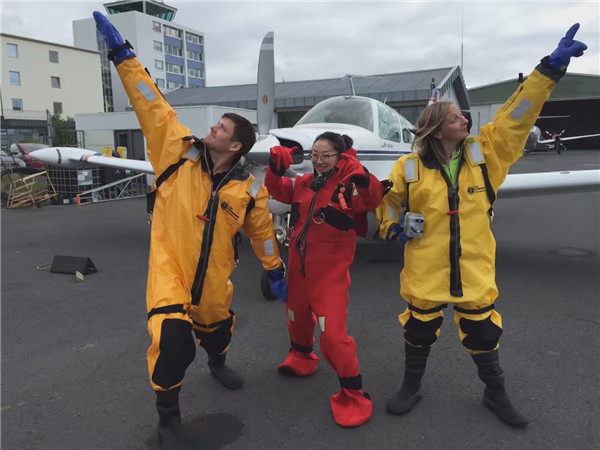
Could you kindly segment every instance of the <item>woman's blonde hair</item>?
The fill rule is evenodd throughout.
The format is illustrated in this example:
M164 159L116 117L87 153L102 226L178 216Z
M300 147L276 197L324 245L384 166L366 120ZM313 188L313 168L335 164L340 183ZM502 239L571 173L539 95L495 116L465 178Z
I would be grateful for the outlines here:
M438 157L443 154L443 148L440 140L435 138L434 135L440 128L446 117L449 109L453 103L448 101L438 101L426 107L421 114L417 122L417 126L415 132L415 138L412 143L411 149L417 152L421 157L437 155Z

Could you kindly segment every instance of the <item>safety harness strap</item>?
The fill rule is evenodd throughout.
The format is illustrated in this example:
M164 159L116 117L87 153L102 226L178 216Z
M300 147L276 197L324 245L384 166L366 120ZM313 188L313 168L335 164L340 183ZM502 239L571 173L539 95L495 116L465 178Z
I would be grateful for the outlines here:
M359 375L351 377L337 377L339 378L340 386L343 388L357 390L362 389L362 377L359 373Z
M154 315L159 314L163 314L180 313L185 314L186 312L183 304L173 304L175 305L170 305L151 309L148 315L148 320Z
M301 353L306 354L310 354L313 350L313 346L303 346L296 343L292 340L290 340L290 344L293 349Z
M228 325L230 328L233 323L233 319L234 313L230 308L229 313L230 313L230 317L226 319L216 322L208 324L202 324L198 322L194 321L193 322L195 326L212 329L212 328L216 328L220 327L224 325Z
M409 310L417 312L421 314L427 314L437 312L442 310L446 308L449 304L445 303L437 307L429 309L422 309L415 306L411 304L408 304L408 308Z
M234 259L235 267L237 267L239 263L239 252L238 247L242 240L242 236L240 232L239 231L234 235L233 239L234 255Z
M488 198L491 205L488 211L489 218L493 218L494 214L493 208L496 198L496 194L493 189L490 182L487 167L485 163L480 165Z
M156 197L156 192L159 186L175 172L188 158L183 157L177 162L171 165L164 171L161 174L156 181L156 187L151 192L147 194L147 212L151 214L153 210Z
M355 221L350 217L332 206L328 205L328 206L324 208L319 208L314 215L315 220L320 219L332 226L340 230L345 231L355 228Z
M488 306L480 309L467 309L461 308L456 305L454 306L454 310L460 312L464 314L471 314L473 315L482 314L491 310L495 309L495 308L494 304L492 304Z
M115 60L117 56L122 50L129 49L133 49L133 46L126 39L126 41L116 48L113 49L108 52L107 57L110 61L115 61Z

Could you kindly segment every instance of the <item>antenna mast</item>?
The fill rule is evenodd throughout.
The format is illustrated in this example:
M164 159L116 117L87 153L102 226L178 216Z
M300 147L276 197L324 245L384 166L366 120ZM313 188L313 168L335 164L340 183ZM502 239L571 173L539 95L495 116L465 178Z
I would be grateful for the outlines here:
M464 73L463 57L464 41L464 13L463 4L461 1L461 60L460 65L461 69Z

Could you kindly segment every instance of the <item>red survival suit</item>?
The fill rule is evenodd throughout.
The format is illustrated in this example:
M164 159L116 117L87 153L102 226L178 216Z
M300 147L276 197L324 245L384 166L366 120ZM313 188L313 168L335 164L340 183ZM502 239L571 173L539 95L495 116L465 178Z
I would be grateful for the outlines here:
M278 201L292 205L289 235L288 291L286 306L287 320L291 345L286 361L277 368L283 374L304 376L315 372L319 358L313 352L315 322L320 322L320 347L323 356L336 372L340 381L341 391L330 399L335 422L343 426L358 426L367 421L371 415L372 404L362 391L362 380L356 355L356 342L347 333L346 326L348 295L350 284L349 268L354 259L357 230L360 236L366 234L366 220L365 213L377 207L381 201L384 190L383 185L363 167L364 175L351 178L349 183L344 186L338 173L344 173L344 165L355 159L356 151L350 148L345 152L349 157L341 158L335 167L325 175L309 174L293 178L281 177L285 169L278 170L272 162L269 166L265 179L265 184L270 194ZM339 195L342 187L344 200L340 203Z

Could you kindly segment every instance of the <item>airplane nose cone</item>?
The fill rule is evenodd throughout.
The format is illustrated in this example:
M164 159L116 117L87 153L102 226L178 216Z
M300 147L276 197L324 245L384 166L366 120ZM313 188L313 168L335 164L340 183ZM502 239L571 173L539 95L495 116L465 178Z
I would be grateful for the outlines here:
M46 148L37 150L31 152L30 155L34 160L40 161L46 164L59 165L61 161L61 154L59 148Z

